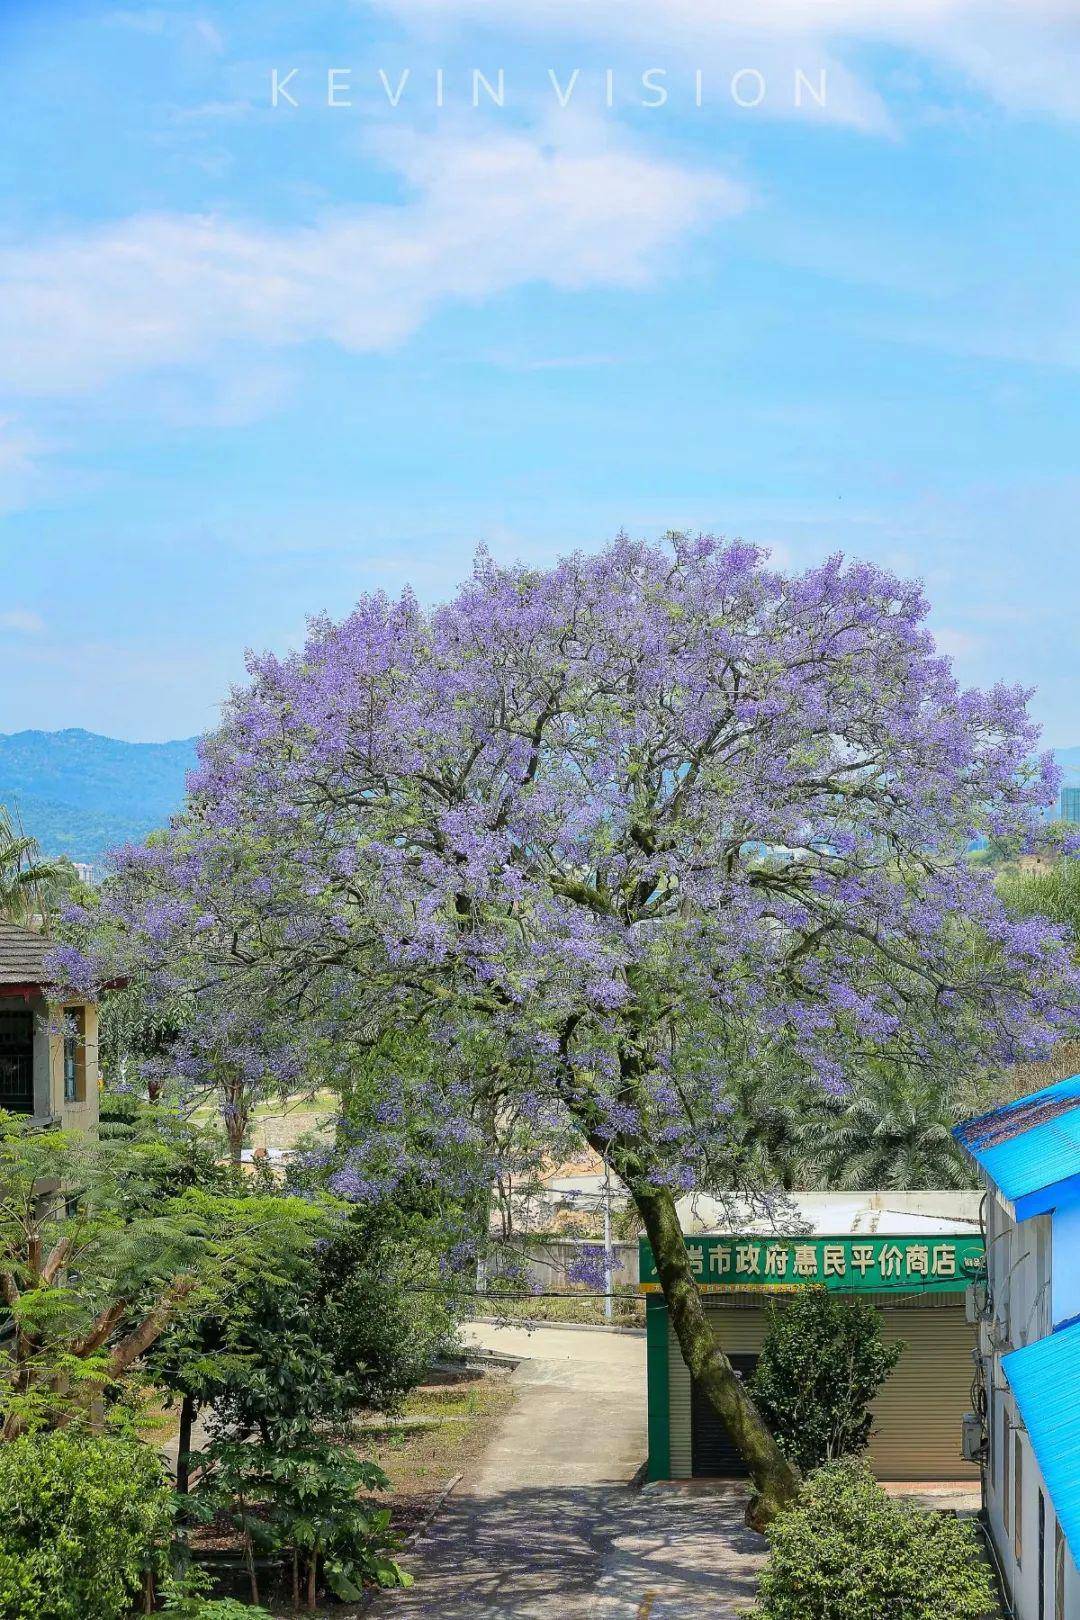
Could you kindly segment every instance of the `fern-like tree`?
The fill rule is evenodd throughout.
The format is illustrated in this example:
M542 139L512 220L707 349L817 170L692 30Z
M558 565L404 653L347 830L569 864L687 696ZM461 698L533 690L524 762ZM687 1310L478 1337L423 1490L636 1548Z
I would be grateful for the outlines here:
M96 1143L82 1135L34 1132L21 1120L0 1113L0 1322L9 1345L0 1370L0 1442L39 1428L96 1426L101 1408L134 1393L148 1352L184 1313L224 1312L252 1276L272 1275L287 1256L334 1230L333 1212L321 1201L259 1194L192 1148L187 1131L175 1137L164 1120L143 1139Z
M801 1132L806 1157L821 1164L828 1185L848 1189L961 1189L974 1184L957 1150L951 1131L958 1116L942 1077L892 1065L879 1065L854 1079L850 1096L836 1106L808 1116Z
M22 831L13 815L7 808L0 806L0 919L23 926L55 919L65 899L75 894L80 888L79 880L71 861L44 859L37 841Z

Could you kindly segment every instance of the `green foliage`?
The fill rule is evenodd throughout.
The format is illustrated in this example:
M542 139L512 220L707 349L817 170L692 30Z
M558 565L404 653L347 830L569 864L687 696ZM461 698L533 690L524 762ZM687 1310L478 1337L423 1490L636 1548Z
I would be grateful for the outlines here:
M835 1296L817 1287L798 1294L787 1305L770 1307L768 1330L751 1386L754 1401L784 1451L804 1472L865 1449L871 1432L870 1404L902 1355L904 1344L885 1345L882 1341L879 1313L868 1302Z
M886 1496L865 1466L839 1463L825 1467L809 1479L796 1505L779 1516L767 1531L771 1554L759 1586L759 1605L748 1620L926 1620L979 1620L993 1609L995 1598L990 1572L981 1559L975 1527L945 1514L923 1512Z
M0 918L19 925L33 925L38 916L49 922L67 899L82 895L84 891L74 867L69 860L44 860L35 838L24 833L17 817L0 804Z
M189 1316L227 1315L231 1300L256 1278L272 1286L281 1253L329 1232L332 1217L325 1202L270 1195L219 1165L197 1135L173 1119L156 1115L148 1138L99 1142L75 1134L34 1132L22 1121L0 1113L0 1270L4 1303L0 1313L14 1328L11 1374L0 1383L0 1439L10 1439L27 1429L88 1422L99 1393L109 1402L109 1418L123 1413L122 1401L138 1387L143 1359L163 1333ZM42 1197L42 1185L63 1188L63 1195Z
M227 1514L252 1552L290 1558L299 1578L299 1564L305 1565L309 1595L313 1596L319 1570L336 1597L353 1600L362 1596L364 1585L405 1586L412 1582L393 1557L401 1542L391 1529L389 1509L374 1509L358 1500L357 1492L385 1489L390 1481L375 1463L360 1459L338 1446L314 1441L285 1448L220 1440L209 1449L205 1479L194 1500L195 1509L204 1516Z
M208 1571L192 1562L180 1571L166 1571L160 1584L160 1595L163 1600L161 1612L175 1620L272 1620L266 1609L241 1602L232 1597L214 1598L210 1596L214 1582Z
M450 1326L440 1294L407 1293L405 1278L412 1263L434 1280L434 1259L413 1251L358 1215L345 1222L301 1199L278 1197L271 1201L276 1221L261 1228L257 1261L236 1278L236 1286L204 1312L188 1312L162 1340L151 1361L154 1380L212 1410L211 1424L216 1438L245 1440L253 1436L280 1449L308 1442L327 1426L341 1426L360 1406L384 1409L397 1404L449 1338ZM266 1200L253 1198L253 1207L266 1208Z
M26 1436L0 1448L0 1613L8 1620L120 1620L128 1615L147 1572L159 1566L171 1528L171 1495L157 1459L148 1447L114 1440L54 1434Z
M190 1598L182 1596L166 1603L162 1612L176 1620L273 1620L268 1611L233 1598L216 1599L203 1597Z
M997 877L997 889L1010 915L1016 918L1043 917L1065 929L1075 943L1080 944L1080 860L1065 858L1043 869L1025 871L1015 868L1004 869Z
M822 1107L806 1115L800 1134L804 1153L820 1164L826 1186L857 1189L958 1189L974 1185L974 1179L958 1151L951 1132L960 1114L941 1076L893 1064L870 1065L854 1082L847 1101Z
M359 1207L337 1231L319 1255L316 1298L317 1334L347 1387L350 1408L393 1409L419 1381L434 1359L451 1348L455 1340L455 1317L431 1242L430 1226L394 1206L381 1208Z

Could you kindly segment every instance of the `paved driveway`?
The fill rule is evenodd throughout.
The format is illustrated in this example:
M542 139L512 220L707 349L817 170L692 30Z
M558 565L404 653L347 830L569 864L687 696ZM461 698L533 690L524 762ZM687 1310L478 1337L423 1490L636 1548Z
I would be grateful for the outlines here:
M752 1597L761 1543L743 1528L741 1501L628 1487L646 1452L645 1351L644 1338L588 1331L501 1329L478 1323L467 1335L474 1344L526 1357L514 1374L517 1400L482 1460L449 1500L429 1535L408 1562L418 1581L408 1592L381 1595L374 1606L378 1620L726 1620L741 1613Z

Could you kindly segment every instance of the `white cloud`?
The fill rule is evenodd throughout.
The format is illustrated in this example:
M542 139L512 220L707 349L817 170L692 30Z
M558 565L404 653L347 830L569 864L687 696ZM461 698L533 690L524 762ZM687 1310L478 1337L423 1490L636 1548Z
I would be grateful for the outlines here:
M31 635L43 633L46 624L40 614L31 610L21 609L0 610L0 631L8 631Z
M970 657L983 646L980 638L964 630L954 626L941 626L933 631L934 639L938 651L953 659Z
M40 440L15 420L0 418L0 514L25 506L37 489L42 477L41 458L45 452Z
M736 55L751 63L780 44L797 59L800 51L836 47L841 54L829 61L836 116L873 123L876 98L846 68L841 55L845 46L881 43L907 48L958 71L1004 105L1022 111L1039 110L1069 117L1080 116L1080 15L1074 0L849 0L761 0L751 6L741 0L577 0L377 0L383 10L416 29L439 32L463 23L589 41L616 49L627 47L672 53L721 49L736 66Z
M140 370L205 362L243 342L278 348L324 339L355 352L384 350L409 337L444 300L481 300L535 280L566 290L645 286L669 272L692 233L749 206L745 187L718 174L655 159L619 140L610 125L584 142L576 125L572 144L490 130L481 138L408 136L385 151L409 188L407 202L336 213L309 227L273 228L217 217L164 214L132 217L114 225L0 250L0 383L21 392L76 392Z

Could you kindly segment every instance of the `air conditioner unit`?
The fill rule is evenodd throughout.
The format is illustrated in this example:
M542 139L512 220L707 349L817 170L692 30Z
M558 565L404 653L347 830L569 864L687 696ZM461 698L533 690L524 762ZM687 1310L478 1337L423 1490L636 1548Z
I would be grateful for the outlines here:
M964 1415L962 1422L962 1459L969 1463L979 1463L983 1461L986 1449L986 1435L981 1420L977 1414L970 1412Z

